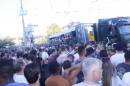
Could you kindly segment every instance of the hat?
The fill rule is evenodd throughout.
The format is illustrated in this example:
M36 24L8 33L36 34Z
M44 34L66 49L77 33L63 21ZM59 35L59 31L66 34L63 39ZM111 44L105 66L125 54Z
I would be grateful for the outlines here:
M89 55L95 52L95 50L91 47L90 47L86 49L87 53L87 55Z
M115 50L120 51L122 51L124 48L123 44L120 42L118 42L115 46Z

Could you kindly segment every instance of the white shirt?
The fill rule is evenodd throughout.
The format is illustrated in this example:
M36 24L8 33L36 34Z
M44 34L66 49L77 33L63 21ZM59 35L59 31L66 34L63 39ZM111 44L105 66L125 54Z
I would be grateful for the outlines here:
M115 75L117 75L116 66L120 63L126 62L125 61L124 54L125 53L121 54L116 53L115 55L111 56L111 60L110 58L112 65L113 63L113 65L115 69Z
M112 79L112 86L125 86L121 84L123 83L122 82L121 79L117 76L113 76Z
M42 55L42 59L46 59L50 57L49 56L47 52L43 52Z
M87 84L83 82L79 83L72 86L102 86L99 84Z
M77 52L74 56L75 58L74 59L74 63L73 61L72 66L74 66L77 59L78 61L79 57L79 54Z
M16 57L12 57L13 60L16 60Z
M28 83L24 75L19 75L15 74L13 77L14 81L19 83L23 83L28 84Z
M124 74L123 77L122 82L122 86L130 86L130 72L128 72Z

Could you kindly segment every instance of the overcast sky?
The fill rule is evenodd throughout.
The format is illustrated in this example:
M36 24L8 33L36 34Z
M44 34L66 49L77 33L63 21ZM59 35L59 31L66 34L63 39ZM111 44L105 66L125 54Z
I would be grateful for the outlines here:
M34 30L35 32L32 34L37 35L44 35L46 34L46 30L48 25L54 22L61 26L61 27L67 24L72 21L78 21L78 20L82 23L88 23L97 22L99 18L110 18L120 16L130 16L130 11L129 7L130 3L130 0L22 0L23 2L23 8L25 11L26 9L28 13L29 14L24 16L25 28L28 24L32 23L30 24L38 25L38 27L35 27ZM3 37L8 35L12 37L21 37L23 36L22 17L17 15L17 10L20 10L21 4L20 5L20 0L0 0L0 37Z

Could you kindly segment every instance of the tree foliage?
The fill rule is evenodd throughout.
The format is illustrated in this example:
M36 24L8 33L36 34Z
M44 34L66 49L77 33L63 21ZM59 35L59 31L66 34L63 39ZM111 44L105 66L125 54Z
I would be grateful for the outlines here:
M55 23L52 23L54 24L50 24L47 28L47 32L46 30L47 37L58 33L62 31L62 28L60 27Z
M7 45L8 43L9 45L10 46L14 45L14 43L10 37L8 36L4 37L6 38L0 38L0 47L6 47Z

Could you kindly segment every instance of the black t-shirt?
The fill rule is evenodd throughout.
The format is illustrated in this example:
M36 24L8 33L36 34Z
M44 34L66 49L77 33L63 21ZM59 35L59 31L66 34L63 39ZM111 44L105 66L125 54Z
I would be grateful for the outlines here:
M117 70L117 74L120 78L121 80L123 77L123 76L126 72L130 72L130 65L129 64L121 63L117 65L116 70Z
M39 65L40 67L41 65L41 63L42 59L43 58L39 57L37 58L36 59L36 60Z

